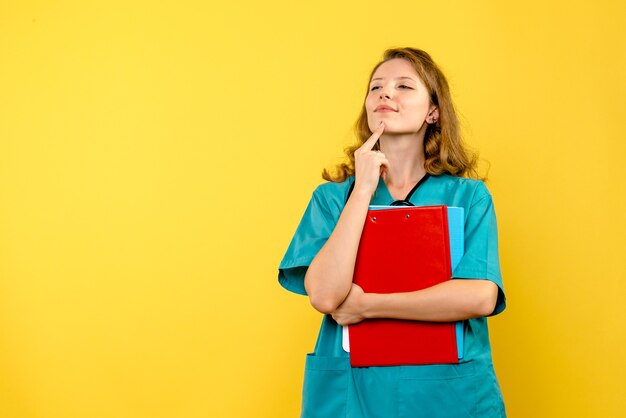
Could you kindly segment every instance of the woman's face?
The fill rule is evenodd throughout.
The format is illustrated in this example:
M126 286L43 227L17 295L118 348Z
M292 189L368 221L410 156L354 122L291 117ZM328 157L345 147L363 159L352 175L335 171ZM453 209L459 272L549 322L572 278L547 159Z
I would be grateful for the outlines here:
M400 58L396 58L383 63L377 69L372 77L365 103L369 128L373 132L382 120L385 124L384 133L408 134L417 133L423 126L427 116L436 118L437 106L430 103L430 96L424 84L410 62Z

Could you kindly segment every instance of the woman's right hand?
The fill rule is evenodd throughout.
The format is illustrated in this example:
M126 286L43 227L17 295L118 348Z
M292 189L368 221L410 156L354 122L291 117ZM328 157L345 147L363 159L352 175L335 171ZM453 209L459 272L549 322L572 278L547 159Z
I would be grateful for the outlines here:
M354 152L355 162L355 191L361 191L369 196L373 195L378 185L380 176L384 170L389 169L389 163L384 154L380 151L373 150L374 145L378 140L384 130L384 124L382 121L378 127L370 137Z
M312 306L317 310L325 314L331 314L345 301L351 290L353 285L354 268L363 226L367 216L367 210L372 196L378 185L382 169L389 166L383 153L372 150L376 142L384 131L382 123L371 136L354 152L355 160L355 172L356 182L352 194L346 203L330 236L311 262L305 274L304 285Z

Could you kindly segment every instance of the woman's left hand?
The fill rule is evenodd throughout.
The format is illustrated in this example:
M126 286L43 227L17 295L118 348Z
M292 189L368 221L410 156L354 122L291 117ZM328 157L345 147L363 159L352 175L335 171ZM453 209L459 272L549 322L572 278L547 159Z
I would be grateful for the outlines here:
M363 313L365 308L364 303L364 299L365 293L360 286L352 283L351 289L348 295L341 305L332 313L332 316L335 321L342 326L354 324L361 322L365 318Z

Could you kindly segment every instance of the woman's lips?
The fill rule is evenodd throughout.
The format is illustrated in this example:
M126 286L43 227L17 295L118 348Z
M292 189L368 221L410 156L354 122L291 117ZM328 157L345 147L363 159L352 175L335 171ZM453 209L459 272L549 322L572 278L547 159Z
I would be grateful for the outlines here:
M396 112L396 110L388 106L384 105L378 107L373 111L378 112Z

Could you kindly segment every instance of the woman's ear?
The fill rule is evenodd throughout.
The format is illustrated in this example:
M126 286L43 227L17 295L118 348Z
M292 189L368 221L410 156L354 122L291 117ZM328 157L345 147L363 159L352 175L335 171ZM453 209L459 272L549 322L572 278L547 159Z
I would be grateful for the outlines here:
M438 106L433 104L430 109L428 115L426 119L427 123L432 124L436 123L439 118L439 111Z

